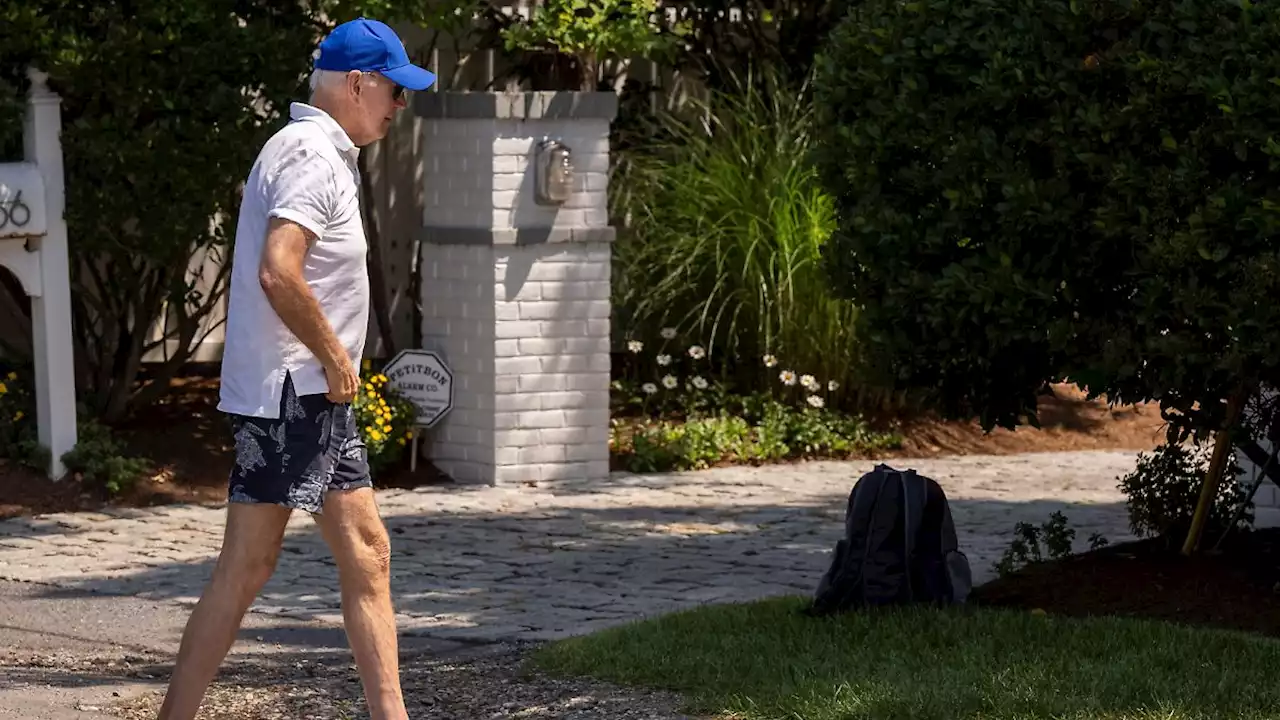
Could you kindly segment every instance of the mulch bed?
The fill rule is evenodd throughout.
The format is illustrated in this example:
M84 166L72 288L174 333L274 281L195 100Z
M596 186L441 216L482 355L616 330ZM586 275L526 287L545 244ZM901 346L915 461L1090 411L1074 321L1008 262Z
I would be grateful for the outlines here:
M181 503L217 504L226 500L228 474L233 460L233 444L224 418L218 410L218 378L208 373L179 379L170 395L116 429L132 454L152 460L153 472L122 496L108 500L102 493L80 487L76 482L51 483L39 474L0 461L0 518L44 513L98 509L105 506L140 507ZM1089 400L1075 388L1058 386L1040 401L1042 429L1024 428L983 433L977 425L918 416L900 424L906 440L901 448L876 454L875 459L982 454L998 455L1033 452L1116 449L1151 450L1161 441L1163 423L1157 408L1148 406L1110 408L1103 401ZM453 482L429 461L419 461L416 472L410 472L407 464L377 479L382 487L412 487Z
M1280 528L1269 528L1238 535L1224 543L1219 553L1211 550L1219 538L1207 535L1201 544L1204 551L1188 559L1180 554L1179 542L1170 548L1156 539L1121 544L1061 560L1034 565L975 589L972 598L975 605L1031 610L1039 608L1052 615L1083 617L1104 615L1150 619L1177 623L1243 631L1280 638L1280 536Z

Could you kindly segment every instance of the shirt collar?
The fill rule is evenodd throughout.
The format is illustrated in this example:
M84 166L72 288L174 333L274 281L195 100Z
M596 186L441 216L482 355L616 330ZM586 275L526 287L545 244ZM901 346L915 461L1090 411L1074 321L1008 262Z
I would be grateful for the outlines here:
M329 114L320 109L305 103L293 102L290 106L290 112L291 120L313 122L317 124L340 152L347 156L349 160L354 161L359 154L360 149L355 145L346 132Z

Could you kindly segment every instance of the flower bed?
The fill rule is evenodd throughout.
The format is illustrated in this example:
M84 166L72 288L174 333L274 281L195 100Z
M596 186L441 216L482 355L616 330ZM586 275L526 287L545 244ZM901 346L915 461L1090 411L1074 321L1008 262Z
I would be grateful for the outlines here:
M647 354L643 341L629 340L626 347L633 360L612 387L611 450L623 469L639 472L699 469L723 464L772 462L808 458L846 458L901 445L899 434L874 431L861 417L836 409L828 399L841 389L838 382L788 368L770 353L762 356L758 375L768 381L763 389L745 393L733 388L711 362L703 345L680 343L673 327L661 331L661 345Z

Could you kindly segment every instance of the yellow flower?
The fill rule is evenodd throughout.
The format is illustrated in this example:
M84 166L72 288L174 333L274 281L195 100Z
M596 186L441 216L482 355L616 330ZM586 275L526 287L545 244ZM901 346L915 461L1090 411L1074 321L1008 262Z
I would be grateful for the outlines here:
M390 424L384 424L382 427L382 431L389 434L392 430L392 428Z
M398 444L403 445L407 444L406 443L406 439L405 438L401 438L398 440Z
M2 382L0 382L0 395L4 395L7 391L7 386Z
M384 375L380 374L376 376L375 380L380 383L384 383L388 382L388 378Z
M374 430L372 426L367 426L363 429L365 429L366 433L370 433L374 432Z
M11 381L15 381L17 378L17 373L15 372L10 372L7 377L7 380Z
M373 431L370 436L371 440L375 442L381 441L382 437L381 432Z
M374 388L374 386L370 383L366 383L365 388L371 393L373 392Z
M22 411L18 411L14 416L14 420L15 422L20 420L24 417L24 413Z
M405 437L410 439L414 437L414 433L411 431L407 431L405 435Z

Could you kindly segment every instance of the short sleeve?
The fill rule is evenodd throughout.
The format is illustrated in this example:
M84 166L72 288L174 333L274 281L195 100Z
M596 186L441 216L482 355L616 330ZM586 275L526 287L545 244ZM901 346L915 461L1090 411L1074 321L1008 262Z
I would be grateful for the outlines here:
M332 165L316 151L303 147L292 150L283 156L275 171L268 193L268 217L274 217L296 222L319 238L323 237L333 212L336 185Z

